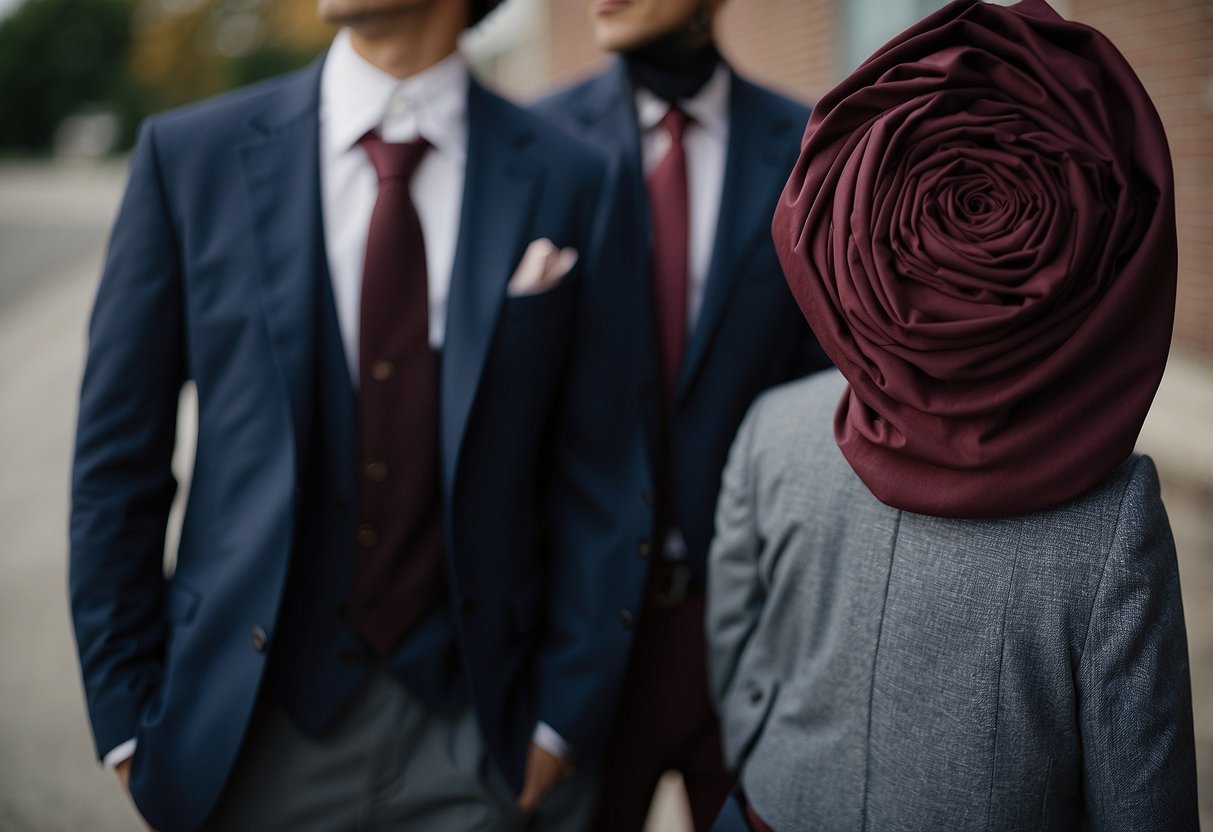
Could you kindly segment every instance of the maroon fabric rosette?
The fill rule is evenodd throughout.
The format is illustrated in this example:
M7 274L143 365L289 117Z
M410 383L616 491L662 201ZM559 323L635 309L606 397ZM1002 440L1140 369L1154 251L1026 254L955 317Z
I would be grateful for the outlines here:
M850 464L878 498L893 506L924 514L961 517L1003 516L1039 510L1078 496L1130 455L1165 365L1174 313L1176 248L1172 170L1161 121L1135 74L1109 41L1091 28L1062 20L1043 0L1026 0L1012 7L957 0L888 43L821 100L810 116L801 154L774 216L773 234L790 287L820 342L851 384L836 414L835 438Z

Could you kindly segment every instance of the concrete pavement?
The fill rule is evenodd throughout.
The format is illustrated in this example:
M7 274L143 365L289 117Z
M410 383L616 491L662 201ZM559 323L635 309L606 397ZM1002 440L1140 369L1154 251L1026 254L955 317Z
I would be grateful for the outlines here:
M97 244L112 219L122 185L123 167L68 168L35 166L0 167L0 668L0 831L29 832L87 829L97 832L139 829L137 818L110 773L95 764L79 683L65 593L68 481L76 396L82 364L86 318L103 256ZM1189 632L1205 826L1213 828L1213 606L1205 603L1213 594L1213 362L1176 352L1139 446L1157 458L1164 477L1164 493L1178 541ZM658 807L650 832L685 830L685 813L672 786Z
M0 553L0 733L0 829L22 832L92 829L101 832L138 829L138 819L112 774L97 767L85 715L66 601L67 501L75 400L84 348L84 323L101 263L97 245L64 261L54 252L39 252L36 257L57 267L28 285L13 288L10 250L25 238L14 229L53 228L56 214L82 221L85 202L91 202L91 218L75 227L104 227L112 216L121 179L120 168L103 175L90 171L78 185L35 170L0 171L0 224L12 231L0 253L0 273L11 290L0 312Z

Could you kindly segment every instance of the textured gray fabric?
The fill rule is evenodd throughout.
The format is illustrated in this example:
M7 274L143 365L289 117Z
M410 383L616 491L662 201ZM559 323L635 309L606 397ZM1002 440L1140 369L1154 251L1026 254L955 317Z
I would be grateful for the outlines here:
M318 739L301 734L281 708L268 701L261 704L230 780L205 828L214 832L247 830L291 832L353 830L416 830L420 832L512 832L585 828L594 804L594 773L587 771L557 784L534 818L523 819L515 808L516 797L488 754L473 710L469 707L452 717L432 712L388 673L377 670L333 727Z
M832 437L833 414L846 382L832 370L770 392L755 404L738 434L725 475L709 569L708 635L713 688L722 717L726 753L757 812L777 830L1070 830L1087 823L1094 830L1184 830L1198 827L1189 668L1176 558L1153 463L1136 455L1083 497L1045 512L997 520L953 520L910 514L879 504L846 463Z

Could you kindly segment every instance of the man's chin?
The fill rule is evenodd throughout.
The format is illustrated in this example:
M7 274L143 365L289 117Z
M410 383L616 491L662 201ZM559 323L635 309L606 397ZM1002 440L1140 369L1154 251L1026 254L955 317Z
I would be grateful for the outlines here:
M602 50L608 52L625 52L642 45L649 39L644 32L636 32L632 27L615 23L603 23L595 22L593 33L596 44Z
M358 28L372 27L393 21L417 9L421 4L414 0L320 0L318 14L321 20L331 25Z

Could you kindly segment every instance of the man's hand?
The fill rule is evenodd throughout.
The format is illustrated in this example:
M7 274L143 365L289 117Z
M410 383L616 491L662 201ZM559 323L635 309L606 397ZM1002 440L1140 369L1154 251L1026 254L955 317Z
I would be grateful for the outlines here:
M129 757L115 765L114 769L119 779L124 791L130 796L129 786L130 770L133 757ZM147 826L148 832L156 832L152 827Z
M570 775L572 771L571 763L562 758L555 756L532 741L529 747L523 789L516 804L522 813L529 814L535 810L561 777Z

